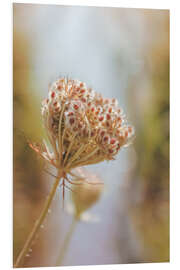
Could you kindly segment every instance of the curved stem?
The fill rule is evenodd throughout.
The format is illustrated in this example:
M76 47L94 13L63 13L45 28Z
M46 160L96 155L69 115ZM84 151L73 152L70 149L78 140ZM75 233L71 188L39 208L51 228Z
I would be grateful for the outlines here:
M68 249L69 244L74 231L77 223L78 221L78 217L77 219L75 215L73 218L73 219L72 223L68 232L66 235L65 239L62 246L61 251L56 263L56 266L61 266L64 259L66 253Z
M46 201L43 209L40 215L40 216L35 223L33 228L27 240L18 257L14 266L15 267L20 267L20 266L23 262L24 258L27 253L36 234L43 222L47 214L49 208L54 196L59 183L62 175L62 173L59 173L58 176L55 181L50 192Z

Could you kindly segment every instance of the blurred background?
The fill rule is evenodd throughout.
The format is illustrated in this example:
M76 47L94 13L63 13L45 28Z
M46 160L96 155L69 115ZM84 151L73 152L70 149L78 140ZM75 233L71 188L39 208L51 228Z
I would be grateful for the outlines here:
M13 260L15 261L39 215L54 179L43 171L43 163L28 146L27 139L40 142L44 135L40 114L41 100L46 97L49 84L59 77L67 75L72 78L80 79L99 92L105 97L114 97L118 99L120 105L124 110L130 123L134 124L136 131L136 137L132 145L120 151L115 161L101 163L87 168L105 183L100 195L96 196L91 206L84 213L84 217L77 222L67 246L62 265L116 264L123 263L154 262L169 262L169 10L154 10L50 5L13 4L13 86L14 100L13 109L14 113L13 130L14 135L13 198L14 205L13 230ZM76 200L72 200L68 190L66 193L65 212L62 208L62 191L58 190L47 217L24 261L24 267L54 266L64 246L64 242L70 230L76 205Z

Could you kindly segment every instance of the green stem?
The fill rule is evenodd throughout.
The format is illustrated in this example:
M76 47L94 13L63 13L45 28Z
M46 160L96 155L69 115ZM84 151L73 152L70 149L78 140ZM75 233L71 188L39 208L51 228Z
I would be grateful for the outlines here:
M72 223L68 232L66 235L65 239L62 246L61 251L56 263L56 266L61 266L63 261L65 257L65 255L68 249L71 238L75 229L76 225L78 221L78 219L75 215L72 222Z
M43 222L48 212L48 210L52 201L59 183L62 175L62 173L59 173L57 178L56 179L50 192L46 201L43 209L40 215L40 216L35 223L33 228L25 244L18 257L14 266L15 267L20 267L22 264L25 256L28 252L34 238L39 229Z

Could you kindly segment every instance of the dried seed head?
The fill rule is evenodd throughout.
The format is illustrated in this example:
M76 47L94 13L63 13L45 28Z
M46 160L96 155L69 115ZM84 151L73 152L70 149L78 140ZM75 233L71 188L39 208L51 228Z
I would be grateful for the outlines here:
M61 78L52 84L49 90L48 99L43 100L42 105L42 116L45 128L47 132L53 151L55 157L52 163L57 167L62 166L67 170L84 165L93 164L106 160L112 160L121 148L129 143L134 135L134 131L133 127L126 124L122 113L122 109L118 107L118 103L116 99L104 99L101 95L86 87L86 84L78 80L69 80L65 78ZM47 156L49 157L49 150Z

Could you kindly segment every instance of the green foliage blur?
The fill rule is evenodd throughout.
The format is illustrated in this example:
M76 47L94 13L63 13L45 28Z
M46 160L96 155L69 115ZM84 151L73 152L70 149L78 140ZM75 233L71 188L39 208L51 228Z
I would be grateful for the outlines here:
M169 19L167 18L164 26L166 31L168 31L166 43L164 41L158 43L155 47L148 51L146 58L146 66L151 77L151 83L148 90L151 94L151 96L146 103L142 112L140 108L141 120L141 124L137 123L138 129L136 133L135 147L137 154L137 166L133 178L138 180L142 191L142 200L133 207L132 212L133 218L135 222L135 226L144 248L144 261L157 262L162 262L169 261Z
M41 199L43 188L43 183L41 177L41 170L40 172L41 164L37 159L36 154L32 151L28 145L29 138L31 141L35 138L39 138L41 133L40 121L37 117L38 113L36 103L37 101L33 95L31 84L29 69L29 61L30 55L29 53L28 42L24 36L19 32L14 31L13 50L13 214L13 256L14 262L22 248L27 237L32 227L38 212L35 212L39 210L38 205Z

